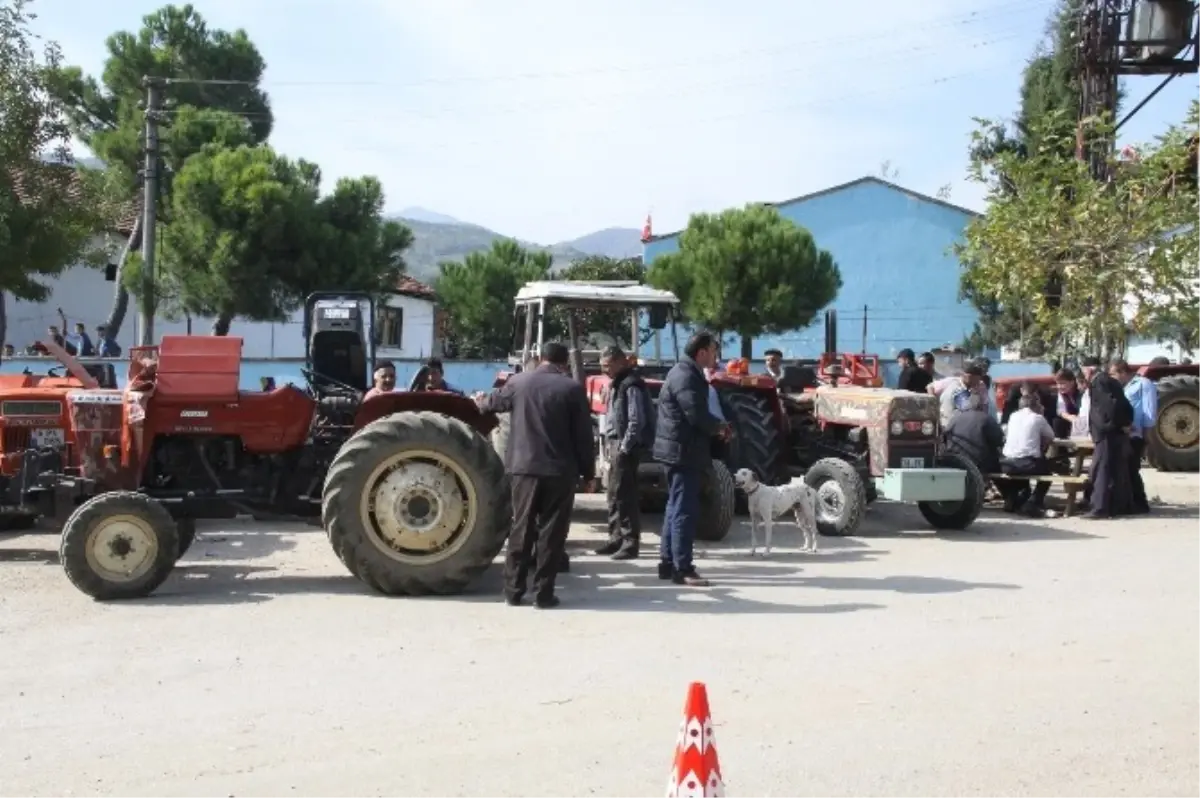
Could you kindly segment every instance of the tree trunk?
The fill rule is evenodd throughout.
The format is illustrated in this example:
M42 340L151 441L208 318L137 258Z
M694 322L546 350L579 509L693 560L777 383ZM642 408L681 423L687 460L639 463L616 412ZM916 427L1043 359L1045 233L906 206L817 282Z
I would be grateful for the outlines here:
M142 221L140 215L135 221L132 231L118 262L115 276L114 291L114 297L109 316L105 323L109 335L112 340L116 340L124 321L129 305L129 293L123 283L124 270L129 256L132 252L140 249L142 237Z
M752 359L753 343L753 336L743 335L741 337L741 358L748 359Z
M212 334L215 336L224 336L228 335L233 317L233 314L222 313L214 321L212 325Z
M7 296L6 292L0 291L0 345L6 341L7 329L6 302ZM0 348L0 362L2 362L3 352Z

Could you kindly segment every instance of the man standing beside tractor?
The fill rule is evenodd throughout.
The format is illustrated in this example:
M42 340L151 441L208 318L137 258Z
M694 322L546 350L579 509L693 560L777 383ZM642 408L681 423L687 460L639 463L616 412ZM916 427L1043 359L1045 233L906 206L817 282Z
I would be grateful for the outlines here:
M605 348L601 355L601 370L610 377L608 410L605 422L605 444L608 448L607 460L610 465L607 481L607 499L609 515L607 542L595 550L596 555L609 556L614 560L632 560L639 556L641 527L638 470L642 455L654 445L654 410L644 382L622 350L616 345Z
M692 560L694 539L698 522L703 475L711 460L710 439L715 435L726 441L732 436L732 427L714 417L708 407L709 384L705 376L705 369L712 368L718 357L718 342L710 332L697 332L687 343L684 355L668 372L659 396L653 457L668 468L668 498L661 536L659 578L690 586L703 587L709 584L696 570Z
M563 560L578 481L581 476L589 491L596 472L590 413L584 387L567 376L569 352L564 344L551 342L542 347L542 362L536 369L521 372L489 394L479 396L476 403L482 412L511 413L511 431L504 458L512 493L513 520L505 559L505 594L508 605L520 605L527 589L530 562L535 561L534 574L535 604L542 609L554 608L560 603L555 593L556 578Z

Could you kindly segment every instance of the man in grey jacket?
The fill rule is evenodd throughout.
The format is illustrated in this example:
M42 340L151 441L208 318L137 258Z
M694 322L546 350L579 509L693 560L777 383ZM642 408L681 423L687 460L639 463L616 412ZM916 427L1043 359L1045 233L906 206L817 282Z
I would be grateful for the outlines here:
M609 346L601 353L601 368L611 379L608 390L608 410L605 421L606 459L609 465L606 488L609 514L608 541L594 552L599 555L610 555L615 560L637 559L640 548L640 514L638 484L638 469L642 455L653 445L654 420L651 416L653 409L644 382L619 346Z
M534 573L535 601L538 608L553 608L560 603L554 591L557 573L564 557L575 491L580 477L588 484L594 479L595 460L590 412L584 388L568 375L568 348L560 343L548 343L543 347L541 364L533 371L522 371L493 392L477 400L481 412L511 412L511 430L504 460L512 491L513 523L506 552L505 593L509 605L521 605L526 590L529 566L536 550L536 563Z
M709 332L697 332L687 343L684 357L670 369L659 395L653 457L668 467L668 501L661 534L659 577L692 586L708 586L708 582L697 573L692 560L694 539L700 508L700 496L704 472L711 467L711 438L716 435L727 441L731 436L731 428L717 419L709 410L708 399L709 386L703 369L712 368L718 358L718 340Z

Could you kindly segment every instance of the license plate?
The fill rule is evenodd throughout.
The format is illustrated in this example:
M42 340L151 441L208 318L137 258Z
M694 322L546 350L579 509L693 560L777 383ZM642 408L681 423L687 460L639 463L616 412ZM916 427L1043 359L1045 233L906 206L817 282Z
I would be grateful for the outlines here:
M65 442L64 430L52 428L39 428L32 431L32 443L35 448L54 448L63 446Z
M905 457L901 459L901 467L906 468L919 469L924 468L925 462L924 458L918 457Z
M327 319L340 320L348 320L350 317L350 308L325 308L323 311L323 317Z

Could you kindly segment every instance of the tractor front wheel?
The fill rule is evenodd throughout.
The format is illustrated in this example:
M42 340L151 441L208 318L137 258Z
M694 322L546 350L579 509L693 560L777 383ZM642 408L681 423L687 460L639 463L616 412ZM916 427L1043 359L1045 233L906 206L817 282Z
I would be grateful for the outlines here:
M823 536L846 536L855 534L860 524L868 502L866 489L862 478L853 465L843 460L832 458L824 458L814 463L805 474L805 481L816 493L816 518L818 530Z
M146 597L163 583L172 571L180 553L180 540L175 520L161 503L143 494L131 492L111 492L94 497L77 508L63 527L60 545L60 559L68 578L77 589L98 601Z
M1200 378L1194 375L1174 375L1159 380L1156 385L1158 393L1158 406L1156 422L1147 435L1148 460L1158 469L1165 472L1196 472L1200 466L1200 388Z
M430 412L403 412L380 419L355 432L333 459L323 488L322 519L334 551L353 575L380 592L391 595L458 594L488 568L505 543L512 517L509 483L502 462L490 442L461 420Z

